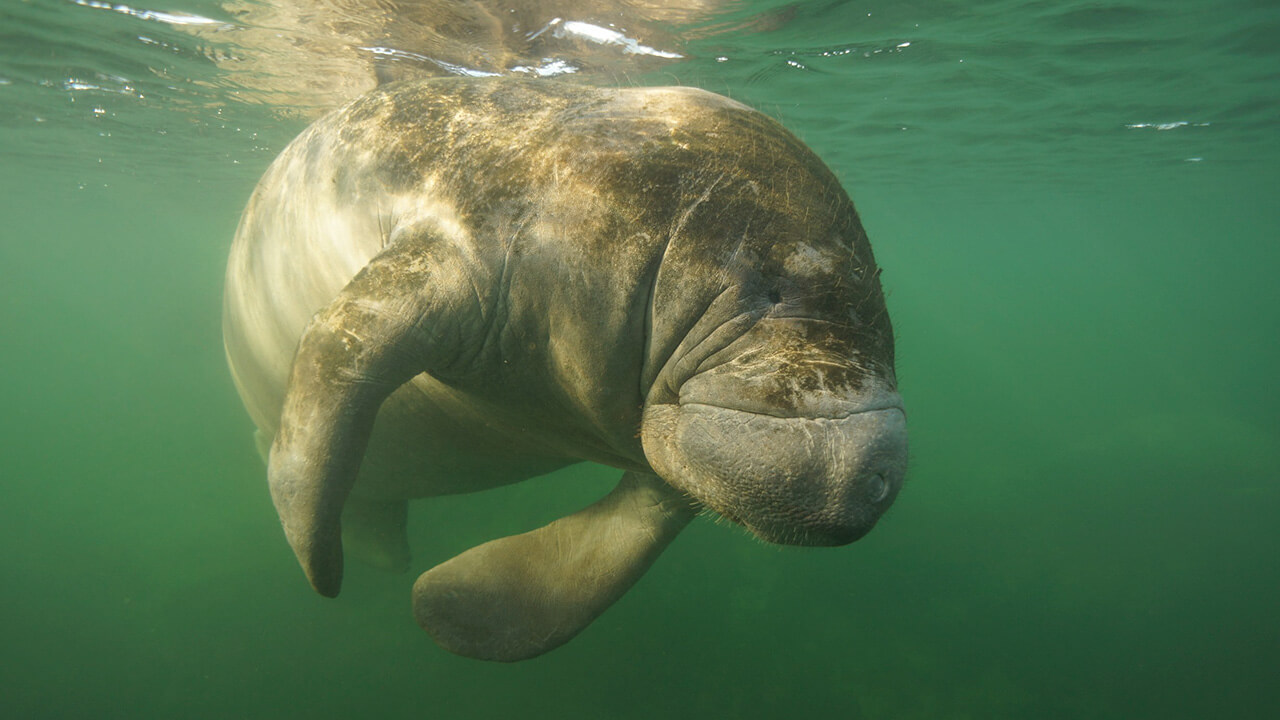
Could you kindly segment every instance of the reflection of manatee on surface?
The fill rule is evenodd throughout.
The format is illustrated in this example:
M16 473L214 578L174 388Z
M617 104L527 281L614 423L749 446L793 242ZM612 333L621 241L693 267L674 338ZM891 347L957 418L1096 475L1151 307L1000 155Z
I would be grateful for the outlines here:
M417 620L445 648L481 659L516 660L538 655L571 639L633 585L700 508L717 513L769 542L839 546L865 535L895 498L905 472L906 432L893 366L893 337L871 248L851 202L829 170L793 136L766 116L718 95L687 88L602 89L539 81L452 78L386 85L317 122L294 141L264 175L245 212L230 256L225 301L226 348L237 387L262 436L270 438L268 481L287 536L315 590L332 597L341 587L344 548L376 564L399 570L408 567L406 500L499 487L587 459L625 470L619 486L602 501L542 528L475 547L421 575L413 590Z
M569 75L580 81L630 85L629 77L671 65L684 57L683 40L688 31L702 35L777 26L791 11L783 9L721 25L712 19L724 0L677 2L666 0L542 0L514 3L484 0L229 0L222 6L231 23L186 27L211 46L209 51L230 84L246 91L240 96L250 101L268 103L280 112L313 117L371 90L380 82L448 76L540 76Z

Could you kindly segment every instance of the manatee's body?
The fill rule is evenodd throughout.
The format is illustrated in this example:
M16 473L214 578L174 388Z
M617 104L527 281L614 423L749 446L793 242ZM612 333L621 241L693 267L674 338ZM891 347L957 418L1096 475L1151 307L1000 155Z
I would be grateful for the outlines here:
M873 258L851 203L830 172L790 134L759 113L711 93L681 88L598 89L542 82L449 79L386 86L314 124L287 148L264 176L244 215L229 262L224 319L226 348L238 389L263 437L274 438L268 466L273 495L290 541L317 591L335 595L341 580L340 522L347 546L383 566L406 567L405 503L408 499L486 489L587 459L629 471L618 490L594 506L533 533L486 543L423 575L414 591L417 617L447 648L481 657L518 660L563 643L625 591L702 505L741 523L766 540L839 545L863 535L896 495L905 467L905 429L892 366L892 338Z
M649 294L665 238L646 232L640 218L655 211L642 187L608 189L601 184L649 182L634 174L635 129L657 137L670 132L666 104L679 103L697 91L605 91L549 83L433 81L377 93L316 123L288 147L263 178L245 213L230 259L226 292L225 338L233 374L256 425L269 437L275 433L295 350L307 324L393 237L427 223L459 245L476 245L477 262L494 264L485 293L497 295L491 315L474 328L477 355L458 371L470 379L446 383L436 379L451 372L421 373L388 400L354 494L399 499L474 491L535 476L586 459L631 469L647 468L637 432L644 402L640 374L645 352ZM614 132L615 115L629 111L636 127ZM574 274L557 283L552 277L566 271Z

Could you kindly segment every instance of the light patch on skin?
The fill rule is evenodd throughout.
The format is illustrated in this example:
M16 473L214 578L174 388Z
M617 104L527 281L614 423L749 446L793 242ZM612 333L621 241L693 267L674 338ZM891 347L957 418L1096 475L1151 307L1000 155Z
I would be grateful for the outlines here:
M341 161L344 171L350 171L355 163L335 151L322 154L332 159L318 165L314 155L293 147L274 162L253 201L260 207L273 207L275 211L254 214L257 235L280 238L276 243L245 244L234 248L230 263L238 269L228 274L227 311L238 317L235 341L243 354L255 358L249 365L273 377L241 377L241 370L233 365L233 376L240 387L265 382L283 387L297 339L313 316L379 251L382 243L377 216L342 200L329 182L318 185L328 191L300 192L292 185L305 176L333 177ZM276 422L277 398L259 398L250 392L249 410L259 428L273 429ZM373 154L364 152L368 162L374 162Z
M685 87L657 87L653 88L633 88L629 92L616 94L610 105L611 113L636 114L664 122L668 130L673 132L690 121L692 112L709 112L705 105L739 109L748 112L752 112L748 107L730 99L695 88Z
M682 212L672 230L671 235L672 240L679 237L682 233L690 217L698 207L708 200L715 188L724 179L724 173L721 173L717 178L709 183L703 193L686 208ZM735 252L735 257L741 246Z
M444 240L454 243L460 247L470 247L470 235L456 206L446 200L438 190L438 178L433 175L424 179L417 192L396 196L390 202L392 224L388 244L399 242L406 234L427 230Z
M821 250L806 243L798 243L792 253L788 255L784 261L784 269L789 275L801 277L832 273L838 265L840 259L832 250Z

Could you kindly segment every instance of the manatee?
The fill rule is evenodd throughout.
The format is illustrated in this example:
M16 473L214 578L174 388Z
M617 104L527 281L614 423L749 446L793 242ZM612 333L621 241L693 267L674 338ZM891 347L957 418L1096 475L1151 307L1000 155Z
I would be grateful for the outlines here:
M406 521L408 500L494 488L587 460L623 470L618 487L597 503L537 530L484 543L423 573L412 587L415 619L446 650L480 659L514 661L539 655L571 639L628 590L698 512L719 515L771 543L840 546L864 536L896 498L906 473L906 420L894 370L894 341L875 260L855 208L835 177L812 152L774 120L724 96L686 87L602 88L533 80L452 78L386 84L312 124L269 166L246 207L231 250L225 288L224 340L231 371L267 459L270 492L289 542L315 591L332 598L341 587L345 549L363 560L394 571L410 566Z

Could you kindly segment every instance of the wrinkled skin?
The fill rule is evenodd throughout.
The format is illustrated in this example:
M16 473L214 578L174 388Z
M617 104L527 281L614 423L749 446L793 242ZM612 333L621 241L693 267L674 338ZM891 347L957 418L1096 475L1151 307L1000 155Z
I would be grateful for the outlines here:
M314 124L288 147L265 174L247 208L231 251L223 331L233 376L261 437L271 492L289 541L315 590L330 597L340 590L344 549L391 570L408 567L406 500L506 485L587 459L626 470L618 488L596 504L536 531L483 544L423 574L414 586L414 615L438 643L462 655L508 661L535 656L568 641L626 591L700 509L718 513L770 542L840 546L864 535L893 501L906 473L905 418L893 368L893 338L871 249L851 202L829 170L793 136L770 119L726 98L688 88L600 89L544 82L449 79L388 85Z

